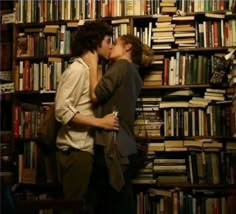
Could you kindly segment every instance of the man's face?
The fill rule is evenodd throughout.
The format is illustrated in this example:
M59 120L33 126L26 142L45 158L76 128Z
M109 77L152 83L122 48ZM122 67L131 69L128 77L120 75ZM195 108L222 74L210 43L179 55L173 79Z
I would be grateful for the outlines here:
M112 42L111 42L112 40L110 36L105 36L102 42L100 47L98 47L97 52L100 58L101 57L105 59L109 59L109 57L111 52L112 46Z

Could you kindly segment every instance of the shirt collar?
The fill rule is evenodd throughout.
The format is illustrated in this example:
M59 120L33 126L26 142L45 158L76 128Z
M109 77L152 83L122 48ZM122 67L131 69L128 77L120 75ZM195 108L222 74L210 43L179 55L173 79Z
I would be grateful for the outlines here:
M88 65L86 64L82 58L78 57L79 58L75 58L74 60L79 62L88 69L89 69Z

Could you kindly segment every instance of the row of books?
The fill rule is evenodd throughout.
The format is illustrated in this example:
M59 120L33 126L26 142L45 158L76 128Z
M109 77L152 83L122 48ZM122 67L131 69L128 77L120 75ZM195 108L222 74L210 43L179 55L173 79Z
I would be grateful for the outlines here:
M154 50L177 48L213 47L236 46L236 39L235 28L236 24L235 19L225 20L225 15L221 14L208 14L208 12L205 16L206 20L202 22L202 19L195 19L196 17L192 15L186 16L179 16L161 15L156 18L153 18L152 21L148 20L140 25L138 22L134 22L133 32L135 36L139 37L141 41L149 46ZM124 25L124 23L128 23L130 19L123 19L119 20L112 20L112 24L114 23ZM130 27L126 26L128 32L130 31Z
M222 213L233 214L235 208L233 204L235 200L235 195L223 196L225 195L211 195L211 192L207 189L199 191L199 194L195 194L182 191L183 190L167 189L168 190L157 188L150 188L145 191L141 191L136 194L137 208L137 214L147 214L145 213L153 214L160 214L164 213L171 214L180 214L184 213L193 214L195 213L200 214L207 214Z
M187 53L182 53L178 52L172 54L172 56L156 55L155 58L156 58L148 72L144 73L144 87L149 88L162 85L171 85L208 84L214 72L220 72L217 63L218 59L222 57L222 54L207 55ZM226 77L224 80L225 84L227 81ZM226 69L225 72L229 72Z
M177 109L173 108L165 109L164 112L164 136L196 136L232 136L231 123L231 114L230 107L221 106L217 105L215 106L209 106L206 111L200 108L189 108L185 109L183 108Z
M16 45L17 49L16 53L16 57L41 57L49 55L70 54L71 52L70 50L71 32L67 27L66 25L47 25L43 28L28 28L18 34L16 40Z
M79 1L73 0L49 1L37 1L39 2L31 1L24 1L18 0L15 5L16 15L16 22L19 23L46 22L45 21L69 20L92 19L102 17L115 17L119 16L142 15L150 15L170 13L175 13L178 9L182 11L190 13L193 12L216 11L235 10L235 1L233 0L226 1L222 0L216 2L212 0L206 1L200 1L182 0L178 1L174 0L170 1L166 0L141 0L137 1L133 0L114 0L116 1L108 0L104 1L88 0Z
M215 63L214 55L210 56L201 55L197 55L185 53L175 52L175 56L165 57L163 55L163 59L159 65L152 68L152 72L148 73L144 76L144 85L147 87L151 87L161 85L176 85L199 84L207 84L209 81L211 72L214 68L214 61Z
M236 59L234 59L232 64L232 68L230 73L229 76L229 84L232 90L232 117L236 124ZM236 130L235 128L233 135L235 138L236 136Z
M55 199L55 196L53 196L47 193L33 193L35 192L28 190L26 190L22 192L19 191L15 191L14 193L14 197L17 202L20 203L20 201L26 200L35 201L39 201L39 200L43 201L47 200L51 200ZM54 212L54 210L50 208L46 208L44 209L39 209L39 212L37 213L44 214L53 214Z
M219 152L220 150L216 147L215 147L218 151L197 151L192 150L186 153L173 151L164 153L158 152L152 157L143 169L139 170L137 177L133 181L134 183L145 184L156 184L160 185L169 184L235 184L236 180L236 170L235 166L236 156L235 149L230 151L226 150L226 152ZM222 165L226 166L222 169L221 167ZM214 146L210 149L214 150ZM216 145L217 143L211 143Z
M70 47L71 49L71 40L72 36L71 35L73 31L77 25L74 26L73 23L68 23L65 25L45 25L44 27L34 28L27 28L22 32L17 35L16 42L17 51L16 52L16 57L43 57L53 55L61 55L70 54L71 52ZM128 33L129 31L128 23L120 23L118 24L114 23L113 28L113 41L115 41L118 36L123 35ZM126 22L128 21L123 21Z
M188 48L201 47L214 47L231 46L235 46L236 44L235 26L236 26L235 20L231 20L215 19L208 18L208 20L202 22L198 20L194 21L195 17L191 16L177 17L164 16L157 18L157 23L154 24L157 26L150 25L152 33L152 37L151 37L153 49L169 49L172 47L178 47L183 48L190 47Z
M40 106L28 103L22 103L19 105L15 105L13 108L14 113L13 116L13 123L14 125L13 130L13 134L15 138L30 139L37 138L37 130L41 121L43 120L43 118L48 110L49 110L52 103L43 103Z
M232 136L235 131L235 125L234 114L231 100L225 100L225 94L226 90L220 89L213 89L207 88L204 94L204 97L194 96L190 94L181 97L181 91L173 92L164 97L165 101L160 98L154 97L146 97L138 98L143 101L137 101L136 114L136 118L134 130L137 137L143 137L147 136L151 137L158 136L176 136L180 137L195 136ZM174 97L178 97L174 99L185 99L185 101L171 101Z
M34 184L38 183L45 184L57 184L59 180L59 177L57 169L56 153L52 153L49 155L44 152L43 151L43 147L36 141L31 141L33 140L27 141L27 140L22 142L24 143L23 150L18 155L18 160L17 164L18 170L18 183L29 184ZM27 198L21 198L24 199L29 199Z
M220 142L207 138L202 138L204 139L196 139L172 140L168 140L157 142L153 141L148 143L148 150L150 153L150 159L156 158L155 157L155 152L168 152L177 152L194 151L215 152L219 151L223 148L223 144ZM228 141L227 142L225 146L225 149L227 153L235 153L236 151L236 144L232 142Z
M48 57L47 62L32 62L28 60L23 61L19 61L19 62L20 63L15 66L15 77L14 81L15 91L41 91L39 90L46 91L55 91L57 87L61 75L65 68L67 68L69 62L65 61L61 58Z
M178 85L201 84L208 84L210 79L210 75L215 69L214 62L215 64L215 56L210 56L187 54L180 54L180 52L176 52L175 56L168 57L160 56L159 61L154 61L153 63L158 63L153 65L149 72L144 75L144 86L149 88L157 86L166 85ZM32 62L27 59L18 61L15 67L15 91L23 91L27 90L31 91L46 90L55 90L58 82L63 71L68 65L69 61L62 58L56 57L49 57L46 61L38 62Z
M215 20L199 22L199 21L194 22L195 16L173 17L167 15L158 17L156 24L154 19L143 26L135 25L133 31L135 36L139 37L143 43L149 45L154 50L177 48L214 47L236 46L236 36L235 32L236 22L235 20L227 20L220 19L219 21ZM17 57L34 56L41 56L65 54L70 54L70 48L71 32L79 25L76 23L71 23L69 22L65 25L46 25L45 27L33 28L27 28L18 34L16 43L17 49ZM129 19L122 19L120 20L112 20L113 32L113 41L115 41L117 37L131 32L130 23Z

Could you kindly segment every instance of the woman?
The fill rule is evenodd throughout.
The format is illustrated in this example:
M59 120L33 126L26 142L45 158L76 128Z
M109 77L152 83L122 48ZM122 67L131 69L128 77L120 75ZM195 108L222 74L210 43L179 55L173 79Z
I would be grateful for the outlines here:
M139 72L140 66L150 64L152 57L152 53L149 48L145 48L139 39L132 35L123 35L116 40L111 52L110 59L115 62L100 80L101 75L97 70L97 55L91 54L89 61L90 67L90 86L92 101L99 104L99 116L101 117L114 111L118 112L120 130L116 133L102 130L96 130L96 137L94 173L95 192L98 193L96 199L99 199L95 208L96 213L110 214L113 213L131 214L135 213L135 206L131 180L132 180L137 156L137 151L133 128L134 127L136 100L139 95L142 88L143 82Z

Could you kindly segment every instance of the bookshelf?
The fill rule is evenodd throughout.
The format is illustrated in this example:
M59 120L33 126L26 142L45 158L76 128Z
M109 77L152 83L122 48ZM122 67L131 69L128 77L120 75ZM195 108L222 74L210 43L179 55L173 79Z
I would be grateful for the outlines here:
M12 162L13 153L12 148L12 138L11 134L12 128L12 114L11 110L12 102L12 95L14 87L12 80L12 63L11 58L12 56L13 28L12 24L5 24L3 21L3 16L8 13L13 11L13 4L2 1L0 7L1 32L0 43L1 49L0 72L0 103L1 101L0 116L1 120L0 127L0 136L1 156L0 154L1 160L1 168L0 172L1 180L1 185L6 185L11 182L12 182L13 178L14 165Z
M134 180L137 202L137 213L156 212L166 209L164 213L184 213L194 213L194 208L197 213L213 213L213 210L207 210L206 206L214 207L217 213L232 213L235 208L232 202L235 196L235 172L236 142L235 79L235 70L236 64L234 60L231 70L223 84L213 85L209 82L214 67L215 57L223 56L236 47L235 0L201 1L180 0L176 1L148 0L135 1L131 0L97 1L93 0L85 1L67 0L55 1L24 1L15 1L15 20L13 26L13 50L14 85L15 89L13 103L13 142L17 154L15 158L18 169L18 182L23 185L19 190L18 197L22 198L21 194L26 189L33 194L35 198L42 197L41 204L36 205L34 200L27 198L27 194L22 197L26 200L16 206L22 209L28 207L54 208L61 203L48 202L49 194L45 196L39 196L37 191L58 182L51 172L52 166L48 157L43 154L37 143L37 126L45 113L53 101L57 85L61 74L70 61L70 40L74 30L88 20L95 19L100 19L112 24L114 33L113 41L121 34L132 33L139 37L144 43L152 47L155 55L153 63L148 73L144 77L144 87L137 105L135 130L137 141L144 141L149 143L148 168L143 169L143 173ZM155 161L167 161L175 158L171 164L180 170L172 178L166 168L159 169ZM209 89L220 89L225 91L216 94L220 100L208 101L204 97L209 95ZM60 185L56 184L52 191L60 189ZM141 119L145 113L145 128ZM150 192L150 188L165 192ZM194 97L199 97L204 100L196 102ZM179 165L174 161L184 161ZM203 200L198 196L198 192L203 196ZM65 202L65 207L72 204ZM177 92L181 94L175 95L169 95ZM175 102L181 102L177 107Z

